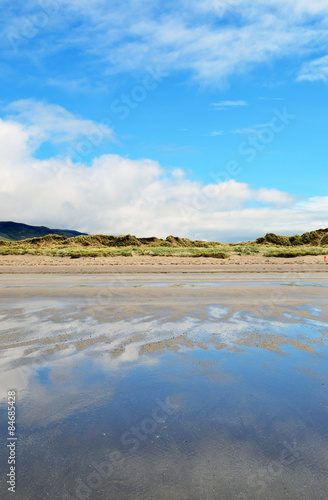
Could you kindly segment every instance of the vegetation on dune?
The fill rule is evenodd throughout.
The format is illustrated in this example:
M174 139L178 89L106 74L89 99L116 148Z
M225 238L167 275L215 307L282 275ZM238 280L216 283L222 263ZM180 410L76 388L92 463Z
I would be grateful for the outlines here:
M12 241L0 240L0 255L18 255L27 254L56 256L76 258L106 256L130 256L134 255L192 257L206 257L218 259L224 259L234 255L248 255L261 254L267 257L293 257L309 255L319 255L328 253L328 229L321 229L316 231L307 232L302 235L284 236L269 233L253 242L248 242L225 244L219 242L195 241L170 235L165 240L156 237L138 238L131 234L118 236L108 235L81 235L73 237L62 235L52 234L19 241Z
M315 231L307 232L301 235L297 234L292 236L285 236L277 235L273 233L268 233L263 237L257 239L255 243L262 244L272 244L280 246L300 246L304 245L317 246L321 246L328 245L328 228L324 229L320 229Z
M264 253L264 256L273 257L294 258L299 256L312 255L316 256L317 255L324 255L328 253L328 248L314 247L308 247L301 246L282 250L272 249L272 248L268 251Z

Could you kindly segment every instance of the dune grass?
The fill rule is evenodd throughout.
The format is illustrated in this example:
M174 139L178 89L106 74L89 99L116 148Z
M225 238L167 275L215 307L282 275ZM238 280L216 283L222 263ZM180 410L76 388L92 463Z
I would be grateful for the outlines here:
M324 248L320 247L304 247L296 247L284 249L283 250L275 248L271 249L264 253L264 256L270 257L293 258L300 256L313 255L313 256L320 255L324 255L328 254L328 247Z
M150 248L144 247L126 247L112 248L92 247L87 248L83 247L66 247L65 249L59 248L33 248L24 245L14 248L0 247L0 255L22 255L26 254L37 255L49 255L55 257L69 257L73 258L90 257L98 257L131 256L136 255L140 256L185 257L205 257L220 258L224 259L229 257L229 253L220 248L208 249L199 249L184 247L185 248L154 247Z
M93 258L98 257L131 256L192 257L196 258L205 257L219 259L226 259L238 255L262 255L266 257L285 258L291 258L299 256L328 254L328 244L318 245L317 240L315 246L308 243L304 243L297 245L291 243L293 237L290 237L285 245L281 244L281 239L266 235L266 240L228 244L217 242L196 241L170 236L164 240L156 238L138 238L128 235L118 237L103 235L80 236L71 238L57 235L48 235L44 237L39 237L15 242L0 240L0 255L22 255L26 254L37 255L44 255L56 257L69 257L73 259L85 257ZM273 243L267 240L277 240Z

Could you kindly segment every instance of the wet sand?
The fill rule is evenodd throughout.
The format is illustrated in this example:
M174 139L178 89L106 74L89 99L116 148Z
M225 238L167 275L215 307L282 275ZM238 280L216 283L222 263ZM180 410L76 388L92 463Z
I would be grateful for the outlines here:
M270 281L263 282L261 273L244 274L242 281L239 275L224 274L220 276L203 273L195 276L179 274L159 276L149 273L143 276L129 274L110 277L95 275L82 276L60 275L14 275L2 276L0 280L0 312L2 319L2 326L9 322L12 326L5 335L2 329L0 348L7 349L22 346L24 354L41 351L49 352L69 348L80 350L104 342L109 353L113 347L114 354L123 353L126 345L134 343L141 352L152 352L165 348L176 349L178 345L199 345L193 343L186 318L207 324L208 338L203 332L202 339L215 344L218 336L215 325L213 333L208 319L214 314L214 318L228 322L236 314L242 319L241 324L245 330L248 315L252 315L252 320L261 321L263 316L270 317L279 325L293 323L293 317L288 318L287 309L298 310L297 320L313 320L311 310L320 310L321 322L328 322L326 313L327 283L323 277L317 279L310 273L302 275L303 281L297 273L282 274L269 274ZM295 339L275 334L258 331L256 339L246 329L242 339L229 338L229 343L221 346L252 345L266 345L275 350L279 350L279 343L292 345L297 348L313 349L311 345L296 344ZM51 332L37 336L38 323L54 324L55 337ZM21 323L24 318L24 311L30 309L35 312L33 326L26 321L23 329ZM57 335L58 326L65 329L75 322L80 326L73 333ZM144 325L160 323L155 336L144 331ZM90 335L85 336L85 327L91 322L101 334L96 335L92 330ZM131 339L130 322L141 322L140 333L135 331ZM108 328L113 329L113 324L118 328L114 338L104 333ZM13 328L14 318L18 319L17 328Z
M16 498L20 500L68 499L123 500L185 500L214 499L325 500L328 483L327 455L328 381L328 281L324 274L315 272L267 272L264 278L261 272L197 272L188 274L175 272L92 274L3 274L0 278L0 434L6 440L6 393L14 387L18 395L18 477ZM0 484L1 498L10 498L3 475ZM7 472L5 447L0 452L2 470Z

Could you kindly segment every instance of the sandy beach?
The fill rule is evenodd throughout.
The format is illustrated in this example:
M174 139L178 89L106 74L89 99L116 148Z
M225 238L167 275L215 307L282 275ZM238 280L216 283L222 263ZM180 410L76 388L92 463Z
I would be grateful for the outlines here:
M76 259L68 257L58 257L31 255L16 255L0 256L0 274L84 274L133 273L251 273L314 273L318 276L323 275L328 277L328 265L324 260L323 256L303 256L292 258L265 257L257 255L233 255L228 259L180 257L136 256L127 257L123 256L99 257L83 257Z
M233 255L228 259L150 256L82 257L78 258L26 255L0 256L0 418L5 421L7 391L13 388L18 398L19 432L18 437L19 481L16 496L19 500L78 498L153 500L195 500L211 498L250 500L255 498L305 500L326 499L327 477L324 466L327 444L324 422L327 418L327 306L328 266L322 256L277 258L254 255ZM41 459L46 476L42 481L37 470ZM6 460L4 448L0 457Z

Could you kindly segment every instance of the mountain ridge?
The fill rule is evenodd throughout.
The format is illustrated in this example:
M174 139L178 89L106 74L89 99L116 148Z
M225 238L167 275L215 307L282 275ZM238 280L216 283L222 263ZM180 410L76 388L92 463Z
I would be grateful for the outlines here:
M36 237L42 237L46 236L50 234L57 234L61 236L72 237L87 235L87 233L83 233L78 231L67 229L52 229L45 226L34 226L22 223L19 223L11 221L0 221L0 239L11 241L19 241Z

